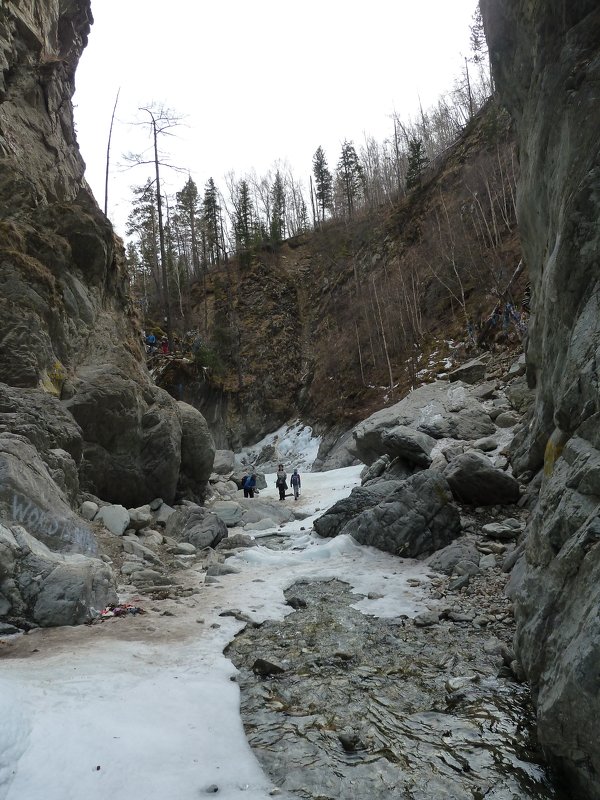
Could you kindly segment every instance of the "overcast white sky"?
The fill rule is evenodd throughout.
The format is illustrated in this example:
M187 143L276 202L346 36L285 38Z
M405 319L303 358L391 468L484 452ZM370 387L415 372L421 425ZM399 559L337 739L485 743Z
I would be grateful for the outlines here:
M469 49L469 26L477 0L300 0L126 0L91 0L95 22L77 74L75 109L78 138L87 167L87 177L101 206L103 202L106 143L115 94L121 89L112 146L113 165L109 187L109 216L123 235L133 186L143 184L152 172L143 166L124 172L118 169L123 153L145 149L150 141L132 122L140 118L138 107L153 102L162 103L185 117L185 125L165 144L172 162L189 171L201 190L211 175L224 192L223 175L233 169L239 177L253 169L262 174L277 160L288 160L296 176L308 183L314 151L322 145L332 168L336 165L343 139L353 140L358 149L367 133L381 140L393 132L390 116L395 109L408 118L417 113L419 97L426 108L451 86ZM179 190L187 178L173 173L164 175L167 192Z

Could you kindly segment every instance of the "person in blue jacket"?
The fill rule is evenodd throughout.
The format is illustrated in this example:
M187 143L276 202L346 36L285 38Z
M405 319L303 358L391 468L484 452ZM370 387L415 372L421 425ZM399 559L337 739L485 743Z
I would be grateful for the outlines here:
M256 478L255 474L249 474L244 477L242 483L242 487L244 491L244 498L254 498L254 494L256 486Z
M296 468L291 476L290 481L293 491L294 495L294 499L297 500L300 494L301 482L300 476Z

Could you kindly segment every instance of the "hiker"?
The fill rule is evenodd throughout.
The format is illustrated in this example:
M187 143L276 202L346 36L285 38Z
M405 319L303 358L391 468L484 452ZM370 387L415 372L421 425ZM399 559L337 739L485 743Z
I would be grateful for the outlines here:
M474 324L472 318L468 318L467 323L467 333L469 342L475 343L475 331Z
M169 344L168 340L166 336L164 336L161 341L161 346L160 344L162 354L166 355L167 354L169 353Z
M244 498L254 498L254 494L256 485L256 474L247 474L244 478L242 482L242 487L244 491Z
M294 469L292 476L291 475L290 483L292 487L294 495L294 499L297 501L298 497L299 497L301 485L301 481L300 476L297 470L298 469Z
M275 484L279 491L279 500L281 501L285 499L285 493L288 487L287 482L287 475L284 469L283 464L279 464L276 476L276 482Z
M153 354L156 350L156 336L152 332L146 337L147 353Z

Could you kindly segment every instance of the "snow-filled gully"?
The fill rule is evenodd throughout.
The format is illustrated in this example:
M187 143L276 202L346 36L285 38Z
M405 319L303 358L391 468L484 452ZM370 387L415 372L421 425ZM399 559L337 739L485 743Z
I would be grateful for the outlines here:
M226 800L265 800L270 797L378 797L372 778L381 773L381 796L477 798L480 783L469 781L469 769L482 769L490 786L486 798L539 797L553 797L540 768L505 747L492 754L493 744L480 725L440 719L440 708L392 723L393 707L380 728L403 726L404 743L415 742L396 779L393 766L404 759L386 757L382 745L363 754L342 750L335 763L319 762L319 772L302 762L289 771L290 783L286 786L284 758L267 776L248 744L240 715L240 683L248 687L249 696L267 697L278 687L272 678L251 677L249 670L239 672L222 652L246 624L238 618L244 616L259 624L267 619L271 634L281 638L279 627L293 611L284 598L284 590L300 581L328 581L335 578L349 585L352 596L329 602L329 612L340 602L340 627L354 630L354 645L369 648L369 621L378 626L375 637L384 641L388 625L402 626L417 613L437 605L430 592L433 575L423 563L402 560L355 544L348 536L324 541L310 534L311 520L359 484L358 466L321 474L303 473L303 492L298 504L308 516L281 528L283 549L251 548L230 560L240 571L205 586L202 571L187 570L185 581L200 588L197 594L177 600L153 601L143 598L146 615L111 620L89 627L35 631L0 647L0 800L193 800L213 793ZM432 754L435 736L445 737L444 752L471 749L478 752L471 766L464 755L447 755L449 773L462 772L468 779L455 785L443 771L423 780L406 781L408 761L416 775L421 757L429 774L437 756ZM362 663L360 674L397 686L399 678L391 671ZM277 715L261 719L260 724L279 739L292 714L280 703L281 734L277 734ZM504 721L495 718L496 707L479 697L476 712L501 727ZM319 656L319 637L328 633L318 631L319 617L312 620L314 655ZM260 499L276 499L272 478ZM373 702L381 708L390 703L379 690ZM507 707L506 731L514 729L516 721ZM493 784L493 764L497 762L497 788ZM297 780L303 769L310 780ZM481 745L473 740L481 729ZM259 759L269 769L269 757ZM260 639L260 628L251 629Z

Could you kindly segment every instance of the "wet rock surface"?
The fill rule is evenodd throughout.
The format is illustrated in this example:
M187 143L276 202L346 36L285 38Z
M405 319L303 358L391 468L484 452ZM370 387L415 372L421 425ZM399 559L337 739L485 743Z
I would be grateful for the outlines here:
M542 766L533 730L534 719L527 688L518 682L511 671L513 622L509 601L500 595L505 578L496 569L459 594L447 594L449 579L441 575L432 587L438 601L428 613L431 618L423 627L404 617L381 619L364 615L351 607L360 597L339 581L295 583L285 595L296 610L282 622L267 622L242 632L225 651L239 670L242 715L249 742L270 778L290 796L319 800L355 798L468 799L559 798ZM276 665L282 670L256 670L258 657Z

